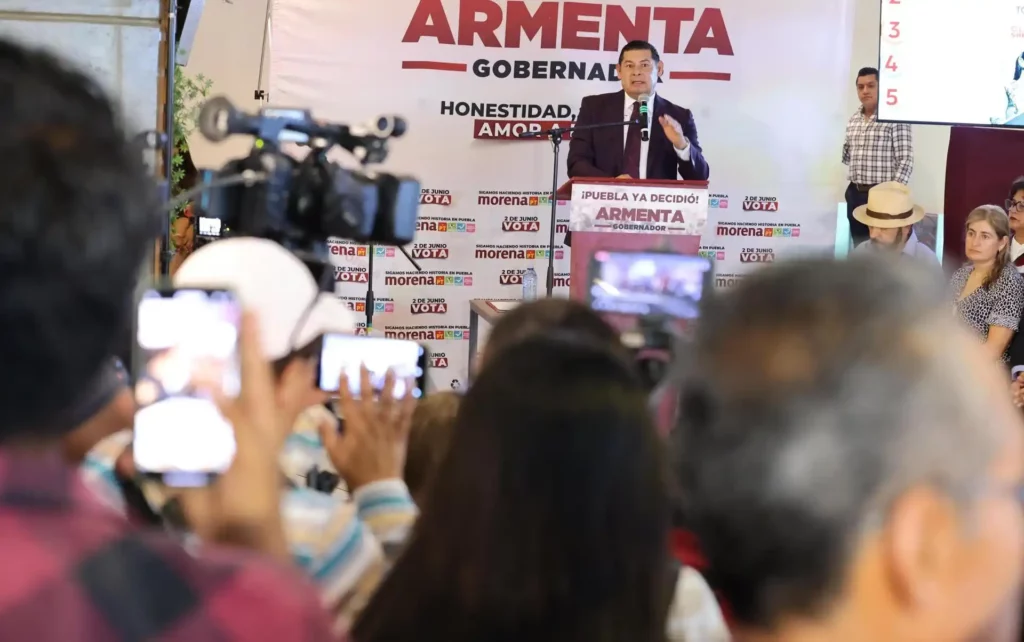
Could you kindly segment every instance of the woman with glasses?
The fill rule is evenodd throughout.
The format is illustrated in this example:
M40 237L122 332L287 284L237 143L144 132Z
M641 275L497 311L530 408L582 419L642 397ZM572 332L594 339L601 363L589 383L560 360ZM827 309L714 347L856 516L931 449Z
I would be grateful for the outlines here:
M1008 197L1005 203L1006 210L1009 217L1010 228L1012 232L1010 250L1010 260L1019 272L1024 273L1024 175L1016 179L1010 187Z

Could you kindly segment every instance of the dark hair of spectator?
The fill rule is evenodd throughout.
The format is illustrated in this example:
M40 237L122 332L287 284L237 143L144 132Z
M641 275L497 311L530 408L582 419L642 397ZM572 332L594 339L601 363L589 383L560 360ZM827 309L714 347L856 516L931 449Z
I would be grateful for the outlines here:
M1011 185L1008 195L1008 200L1013 200L1014 198L1019 192L1024 191L1024 176L1019 176L1021 177L1016 178Z
M613 642L659 642L664 640L668 604L668 545L669 515L663 445L652 424L644 390L627 363L604 346L560 336L531 338L495 355L462 400L448 453L433 480L408 547L356 624L353 638L359 642L412 642L426 639L450 642L506 641Z
M418 402L413 415L407 454L403 476L412 496L417 499L423 497L429 485L430 480L434 477L447 451L461 399L460 395L451 391L439 391L428 395Z
M526 339L556 331L562 331L597 342L619 351L625 357L627 353L621 342L619 333L587 306L577 301L557 298L545 298L523 304L502 315L488 336L484 351L484 359L488 360L494 355Z
M144 258L161 226L156 187L134 146L129 144L122 122L106 93L92 80L48 54L0 38L0 157L13 159L0 174L0 307L0 372L5 385L0 386L0 403L4 416L0 440L52 438L75 428L63 419L88 391L88 386L118 347L117 342L130 320L134 288Z

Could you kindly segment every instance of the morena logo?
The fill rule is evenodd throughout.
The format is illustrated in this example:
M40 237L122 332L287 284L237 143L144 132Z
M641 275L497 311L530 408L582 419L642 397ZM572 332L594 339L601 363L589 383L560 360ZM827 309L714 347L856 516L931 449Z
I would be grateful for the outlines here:
M333 241L328 244L329 250L329 254L333 256L356 257L367 257L368 246L338 243Z
M779 238L794 237L800 237L800 226L784 227L756 226L757 225L725 225L717 225L716 232L718 236L762 237Z
M420 0L402 39L403 43L411 44L423 41L452 46L475 47L478 43L489 49L520 49L525 40L539 44L540 50L618 51L623 41L650 40L653 32L664 37L654 43L663 55L684 54L694 56L710 49L723 56L733 56L734 52L721 9L671 6L638 6L631 12L617 4L545 1L537 4L514 0L503 2L492 0L460 0L457 18L447 12L442 0ZM599 80L618 81L614 63L557 60L538 60L478 59L472 63L472 71L477 77L507 79ZM402 68L467 72L469 64L444 61L405 60ZM691 71L668 73L669 79L729 80L729 74ZM683 28L694 22L692 30Z

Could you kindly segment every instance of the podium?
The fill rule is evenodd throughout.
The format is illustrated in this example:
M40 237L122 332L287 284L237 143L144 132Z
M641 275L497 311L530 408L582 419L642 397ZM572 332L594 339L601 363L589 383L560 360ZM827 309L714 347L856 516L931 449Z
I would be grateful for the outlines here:
M588 300L590 262L594 252L601 250L656 250L695 255L699 252L701 236L706 225L708 209L708 183L704 181L641 180L579 177L571 179L558 189L557 198L570 201L570 217L569 228L572 232L572 247L570 267L570 298L583 301Z

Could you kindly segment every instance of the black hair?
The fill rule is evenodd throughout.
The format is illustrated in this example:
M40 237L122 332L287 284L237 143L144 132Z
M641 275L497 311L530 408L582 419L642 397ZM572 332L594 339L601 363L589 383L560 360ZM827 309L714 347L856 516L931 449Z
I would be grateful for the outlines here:
M537 640L627 642L661 642L665 637L669 514L663 444L652 424L644 389L627 362L603 345L562 335L532 337L496 354L462 399L446 456L431 482L408 546L357 622L352 637L359 642L410 642L426 638L454 642Z
M618 62L622 64L626 52L633 51L650 51L652 60L656 63L660 62L660 56L656 47L647 41L639 40L634 40L629 42L621 49Z
M1012 200L1017 193L1024 190L1024 176L1020 176L1014 180L1010 187L1008 195L1008 199Z
M0 38L0 157L8 160L0 179L0 372L5 385L0 386L0 405L4 418L0 440L55 437L74 428L67 419L85 388L97 377L130 321L135 282L160 226L156 186L126 135L122 121L107 95L94 81L51 54Z
M859 70L857 76L858 81L861 77L874 76L877 82L879 74L878 69L873 67L864 67Z

